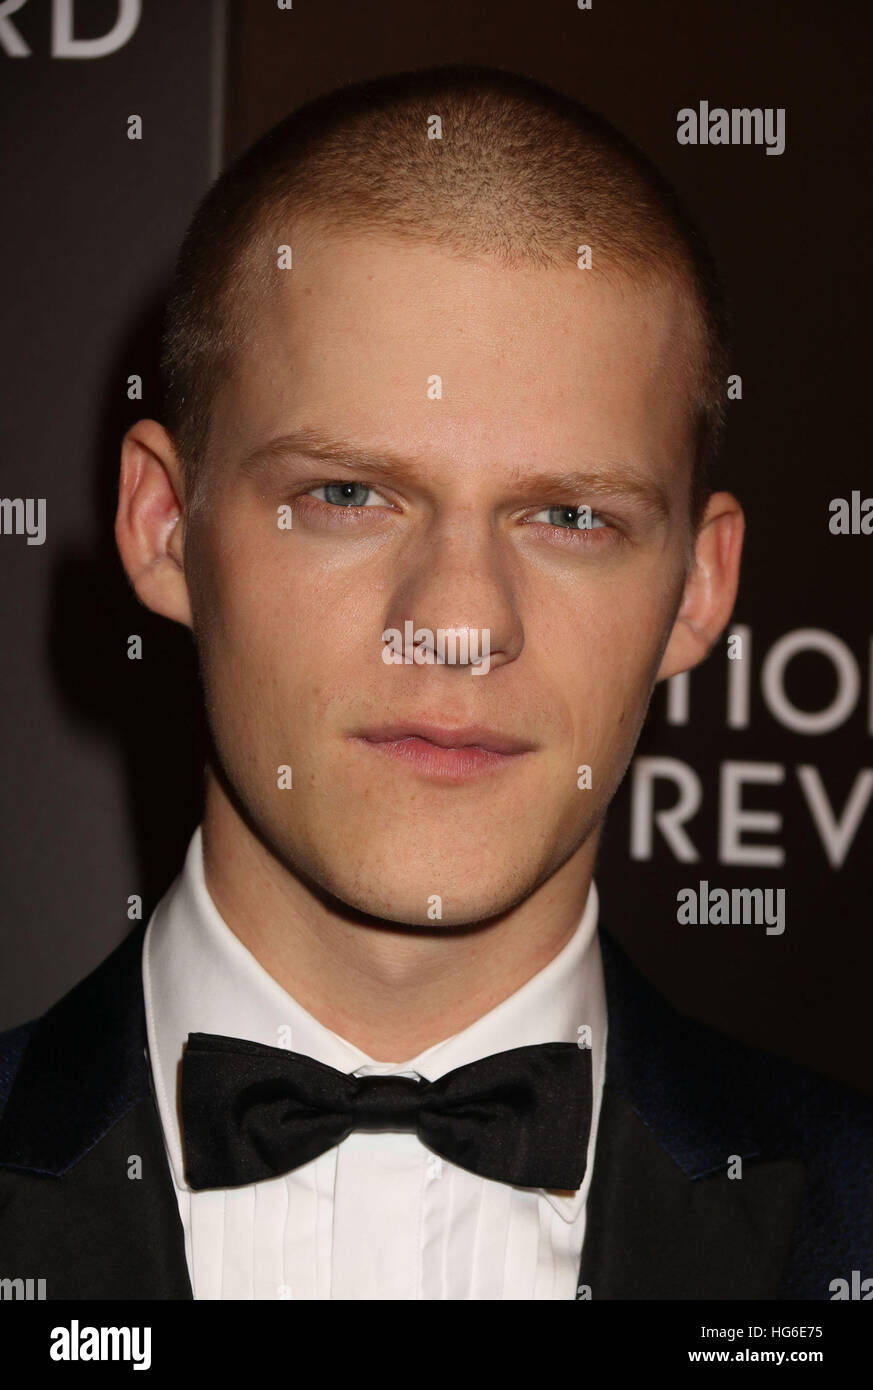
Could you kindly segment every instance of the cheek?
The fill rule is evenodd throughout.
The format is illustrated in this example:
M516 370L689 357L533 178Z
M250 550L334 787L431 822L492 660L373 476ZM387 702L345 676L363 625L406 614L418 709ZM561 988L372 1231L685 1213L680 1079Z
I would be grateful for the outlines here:
M600 757L613 745L621 746L635 734L649 698L670 611L665 595L653 586L612 584L604 585L601 597L587 592L583 603L558 608L559 618L549 618L541 630L538 645L554 696L554 706L573 739L574 747Z
M211 567L202 569L195 608L195 626L204 681L213 718L244 739L261 730L273 729L284 735L291 728L310 727L315 735L324 724L332 706L353 681L367 661L375 668L381 652L378 615L368 621L347 602L348 582L333 581L279 545L237 545L225 547Z

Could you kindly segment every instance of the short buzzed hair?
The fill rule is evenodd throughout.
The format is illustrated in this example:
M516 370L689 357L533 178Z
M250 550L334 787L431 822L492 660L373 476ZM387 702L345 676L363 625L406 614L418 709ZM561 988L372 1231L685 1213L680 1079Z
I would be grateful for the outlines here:
M502 69L450 66L407 72L356 84L309 102L274 126L235 160L200 201L180 249L166 310L161 357L164 422L175 443L188 493L200 491L215 392L231 374L256 319L259 298L277 286L277 246L289 242L291 228L312 220L327 231L389 233L464 254L487 253L506 265L575 266L579 246L590 245L595 270L680 286L691 309L695 340L685 347L693 449L690 510L694 527L700 522L723 429L728 347L724 292L711 253L677 194L645 155L598 114L542 83ZM428 138L429 117L441 118L441 138Z

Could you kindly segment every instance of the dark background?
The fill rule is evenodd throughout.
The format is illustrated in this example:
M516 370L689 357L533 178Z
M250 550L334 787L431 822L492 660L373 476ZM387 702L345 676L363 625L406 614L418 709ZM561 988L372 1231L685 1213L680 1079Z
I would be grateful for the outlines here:
M0 111L4 156L2 403L2 495L47 498L47 544L0 535L3 744L0 953L0 1027L33 1016L100 960L128 929L127 896L141 894L146 917L176 872L199 813L201 744L190 636L139 607L128 589L111 537L120 438L133 419L157 413L156 350L160 303L175 251L195 203L223 162L301 101L349 80L437 62L489 62L544 79L599 110L648 152L676 186L710 240L727 282L734 325L733 371L743 376L743 400L728 403L728 439L716 481L738 493L749 521L742 584L730 632L744 631L750 714L744 727L728 727L726 642L688 680L688 720L669 722L665 686L657 690L638 755L677 759L700 784L701 808L683 827L696 858L684 861L656 826L649 847L631 842L632 818L643 826L641 764L634 763L610 815L597 876L604 922L675 1004L714 1026L873 1091L867 1026L871 947L873 632L870 603L873 537L830 535L829 500L873 493L866 424L871 222L869 59L872 28L865 4L597 0L584 12L571 0L369 0L299 0L283 12L272 1L144 0L135 32L118 51L89 61L51 56L51 4L32 0L9 19L33 51L13 58L0 47ZM679 146L676 112L703 99L712 106L786 108L786 151L776 158L759 146ZM768 937L762 926L677 926L676 892L706 879L712 886L786 889L786 933ZM728 763L750 764L742 808L778 816L766 831L745 831L744 844L778 849L781 863L736 862L719 838L726 819L719 788ZM828 710L839 686L833 662L815 648L823 633L859 671L859 698L845 720L825 732L803 732L790 713ZM838 863L828 852L798 768L841 820L853 791L862 813ZM782 705L764 699L761 675L774 644L800 629L799 652L785 667ZM75 5L77 37L107 33L120 13L115 0ZM654 781L655 810L673 805L678 788L665 778ZM126 659L128 634L143 635L144 660ZM130 113L144 117L143 141L125 138ZM144 400L127 400L129 374L144 376Z

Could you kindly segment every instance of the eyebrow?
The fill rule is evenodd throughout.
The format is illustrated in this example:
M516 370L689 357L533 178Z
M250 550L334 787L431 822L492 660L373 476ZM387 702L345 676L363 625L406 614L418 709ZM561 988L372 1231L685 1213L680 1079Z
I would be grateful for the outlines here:
M249 475L295 455L326 463L352 472L359 470L371 476L410 481L419 481L425 465L413 457L388 448L363 446L310 428L303 429L279 436L254 449L241 460L240 468ZM511 485L516 493L572 503L582 496L617 497L635 502L655 520L666 520L671 512L666 494L660 485L626 464L614 462L602 468L515 475Z

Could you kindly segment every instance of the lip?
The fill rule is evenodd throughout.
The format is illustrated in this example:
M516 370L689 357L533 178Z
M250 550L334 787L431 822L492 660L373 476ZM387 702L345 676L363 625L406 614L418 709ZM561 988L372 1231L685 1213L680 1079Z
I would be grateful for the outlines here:
M423 739L439 747L448 748L477 747L484 750L504 755L510 755L531 751L533 746L530 742L483 725L448 726L426 721L399 721L360 730L355 736L374 743L391 742L410 738Z
M386 724L361 730L352 736L353 741L369 746L378 754L405 762L427 776L467 778L508 766L533 749L531 742L483 725L450 726L427 722L415 721Z

